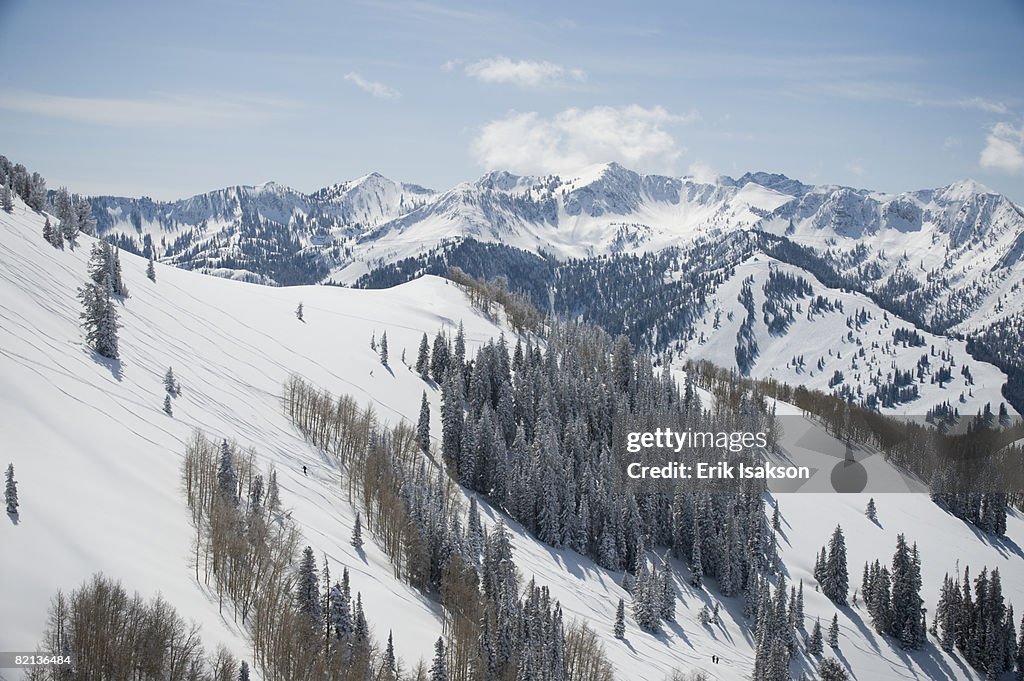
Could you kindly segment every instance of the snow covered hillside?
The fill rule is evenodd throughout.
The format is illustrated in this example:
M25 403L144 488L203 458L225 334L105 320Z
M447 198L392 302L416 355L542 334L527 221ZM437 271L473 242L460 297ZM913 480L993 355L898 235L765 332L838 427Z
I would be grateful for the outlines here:
M695 339L682 347L685 358L706 359L719 366L737 367L742 360L751 377L773 379L871 402L872 407L891 413L923 416L941 404L967 417L981 412L987 403L995 411L1003 400L999 391L1007 377L996 367L971 358L963 341L918 330L910 323L882 309L866 295L828 288L804 270L760 254L742 262L710 298L708 310L695 328ZM746 337L753 343L746 358L740 349ZM744 306L746 294L750 311Z
M508 331L480 316L455 284L429 276L392 289L372 291L322 287L265 287L157 265L155 283L145 277L146 260L125 253L121 259L130 296L121 307L120 361L99 359L83 342L76 289L84 283L91 238L82 235L76 248L55 249L41 238L43 219L17 200L13 213L0 212L0 423L5 459L15 464L21 504L19 518L0 522L0 650L32 650L43 631L48 600L59 589L70 590L99 570L147 596L159 591L186 617L201 623L205 644L227 643L244 660L250 655L246 637L196 582L187 562L193 530L180 486L181 457L194 428L255 448L259 465L276 465L283 503L318 556L327 554L334 574L344 564L352 573L352 590L361 592L378 640L393 629L396 651L407 663L429 658L441 628L440 606L397 579L387 558L368 536L363 557L348 543L356 511L346 502L336 465L304 441L281 412L282 383L294 372L318 387L372 404L384 421L415 420L422 391L429 393L435 433L439 433L440 395L398 359L404 351L412 364L421 335L464 323L470 349ZM852 592L865 560L890 560L900 532L920 546L926 607L934 610L943 574L999 567L1007 600L1024 609L1024 518L1011 511L1005 541L990 538L941 510L924 494L880 495L877 524L864 517L865 495L778 494L781 517L780 550L790 582L804 579L808 630L817 616L825 626L838 609L814 590L813 559L838 523L846 530ZM540 544L512 522L514 556L521 575L549 586L569 619L584 619L599 633L621 681L661 681L671 669L704 669L711 679L748 679L753 666L753 645L739 598L720 598L714 584L691 588L686 567L677 564L678 622L656 637L627 622L625 642L612 638L617 599L631 597L618 586L621 577L570 551ZM839 658L856 679L982 679L982 675L932 645L908 654L891 640L873 633L863 606L839 609ZM732 305L746 275L765 276L765 264L753 263L723 287L721 306ZM163 375L171 366L183 387L170 416L163 412ZM996 374L972 361L977 393L992 393ZM392 368L383 367L369 339L388 334ZM699 610L718 601L723 607L720 624L700 625ZM882 315L874 309L864 338L881 329ZM782 363L786 351L758 337ZM496 522L499 512L482 505L486 523ZM859 305L850 294L844 301L847 316ZM787 432L787 446L795 446L802 433ZM806 362L812 367L817 355L807 343ZM293 311L302 302L303 322ZM837 313L835 328L846 328Z

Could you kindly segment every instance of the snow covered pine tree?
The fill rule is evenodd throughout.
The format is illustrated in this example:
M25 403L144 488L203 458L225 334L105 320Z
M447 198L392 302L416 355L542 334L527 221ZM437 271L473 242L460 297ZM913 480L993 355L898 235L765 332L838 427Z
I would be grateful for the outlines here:
M14 515L18 514L18 508L19 504L17 490L17 483L14 476L14 468L13 463L10 463L6 471L5 478L5 489L4 494L7 513Z

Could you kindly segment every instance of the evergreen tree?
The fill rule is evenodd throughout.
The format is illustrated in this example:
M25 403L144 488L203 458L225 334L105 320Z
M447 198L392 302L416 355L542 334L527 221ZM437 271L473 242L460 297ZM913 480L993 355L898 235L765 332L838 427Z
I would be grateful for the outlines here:
M1017 643L1017 646L1015 658L1016 666L1016 681L1024 681L1024 616L1023 614L1019 631L1020 637Z
M242 661L239 666L238 681L250 681L250 677L249 666L246 661Z
M423 333L420 343L415 368L416 371L423 380L428 380L430 371L430 355L429 342L426 333Z
M470 500L467 524L466 539L466 546L470 554L469 559L475 565L479 565L479 561L485 547L486 538L480 515L479 507L476 496L472 496Z
M381 364L388 367L388 345L387 334L385 330L382 335L379 352Z
M799 587L797 591L793 617L795 627L799 629L803 629L805 616L804 611L804 599L803 592L804 588L803 579L799 580Z
M675 616L676 595L673 585L673 572L670 564L668 555L666 554L663 560L663 567L660 573L660 583L662 592L660 599L660 615L663 620L667 622L675 622Z
M146 273L147 278L154 282L156 281L156 273L155 269L154 260L151 255L148 260L147 266Z
M296 604L298 612L306 616L311 627L317 625L321 619L321 603L319 591L319 577L313 550L310 546L306 546L301 557L295 588Z
M54 247L59 249L63 249L64 245L64 239L63 234L59 228L59 225L55 227L51 226L51 230L52 236L51 242ZM50 221L47 217L46 222ZM45 222L44 225L45 228Z
M647 631L654 633L660 631L660 619L657 604L661 597L661 592L648 568L645 559L638 570L633 588L633 615L638 626Z
M119 327L117 311L113 301L110 281L100 285L90 281L78 289L78 296L84 307L80 315L87 342L99 355L112 359L119 358L118 337L117 331Z
M91 250L89 262L87 266L90 277L94 283L101 287L106 285L110 286L112 293L124 298L128 297L128 289L123 280L121 265L119 255L119 249L106 242L95 242Z
M90 236L95 236L96 221L93 216L91 206L89 201L83 197L80 197L74 207L76 215L76 223L79 231Z
M454 343L454 359L455 363L461 366L465 363L466 356L465 335L463 322L460 320Z
M30 208L37 212L42 212L46 204L47 196L47 192L45 179L37 172L34 172L31 177L28 194L26 201Z
M824 582L827 560L827 551L825 547L822 547L821 552L816 557L815 565L813 573L815 579L820 585Z
M440 636L435 643L435 652L432 665L430 669L430 681L449 681L444 641Z
M934 617L933 633L939 638L941 648L948 652L952 651L955 645L955 633L961 605L959 588L947 573L944 577L942 586Z
M295 314L296 318L300 321L304 321L304 307L302 302L300 301L297 306L295 310Z
M808 646L808 651L811 655L820 656L823 652L823 637L820 622L820 618L816 618L815 623L813 627Z
M177 397L180 391L180 387L174 375L172 367L169 367L165 375L163 383L167 394L173 397Z
M6 470L5 479L5 490L4 495L7 513L14 515L18 514L18 509L19 503L17 489L17 483L14 476L14 468L13 463L10 463Z
M51 223L47 215L44 220L44 226L43 224L42 234L46 242L52 245L55 245L54 240L54 231Z
M702 587L703 573L703 564L701 550L700 526L698 518L695 514L693 529L693 544L691 556L691 585L696 588Z
M328 618L331 636L337 641L348 641L353 631L350 596L341 583L336 582L330 592L330 609ZM347 583L347 568L345 574Z
M71 197L66 188L62 188L57 192L56 201L56 209L59 220L59 224L58 229L61 231L63 239L67 241L72 247L75 245L78 232L78 215L74 208Z
M434 340L431 358L430 371L431 378L439 385L443 383L448 373L449 357L449 351L447 342L440 330Z
M923 601L920 595L921 584L920 565L915 544L912 550L908 548L903 533L897 536L897 546L892 563L891 579L892 585L890 602L891 607L890 634L899 640L903 648L914 649L925 643L925 629L922 623L923 615Z
M261 507L263 502L264 484L264 480L262 475L258 474L254 477L250 492L249 507L251 512L257 512Z
M873 497L869 499L866 507L865 514L869 520L873 522L877 522L877 517L876 506Z
M111 270L110 280L113 293L123 298L129 297L128 289L123 279L122 268L120 258L120 249L112 245L107 244L107 251Z
M891 584L889 569L884 566L880 566L877 560L871 569L869 592L864 595L866 600L873 625L878 632L886 633L890 631L892 619L891 596L890 588Z
M834 614L833 618L828 630L828 644L834 649L838 648L839 644L839 630L838 615Z
M361 522L361 516L359 512L357 512L352 532L351 541L352 546L359 550L363 545Z
M443 457L459 475L460 479L468 473L468 471L461 471L459 465L461 461L461 448L464 425L464 419L461 394L457 385L456 371L451 371L444 383L442 394L441 416L442 428L441 449Z
M619 639L623 639L625 634L624 603L623 599L620 598L618 602L613 630L615 638ZM1024 633L1024 628L1022 628L1022 633Z
M0 195L0 206L4 211L9 213L13 212L13 194L9 182L4 181L2 192Z
M222 440L221 451L218 468L218 486L220 493L234 505L238 504L237 495L237 491L238 481L234 466L233 455L231 447L226 440Z
M321 612L322 616L322 624L324 628L324 650L329 652L331 645L331 637L330 614L332 610L331 598L332 594L330 568L326 552L323 557L323 565L321 573L321 580L323 585L322 592Z
M829 544L829 549L824 571L822 583L822 592L835 603L839 605L847 605L849 584L847 566L847 557L844 537L840 526L837 525Z
M416 432L417 434L417 441L421 449L425 452L429 452L430 446L430 407L426 392L423 390Z
M169 394L165 394L163 405L163 411L169 416L173 416L173 410L171 401L171 397Z
M820 681L848 681L849 677L848 673L844 667L834 658L829 658L822 661L818 668L818 672Z
M366 617L361 597L361 593L357 592L353 610L353 638L355 643L361 647L367 647L369 640L369 626Z
M393 633L390 629L382 665L382 669L385 675L385 679L394 679L397 671L396 662L396 657L393 642Z

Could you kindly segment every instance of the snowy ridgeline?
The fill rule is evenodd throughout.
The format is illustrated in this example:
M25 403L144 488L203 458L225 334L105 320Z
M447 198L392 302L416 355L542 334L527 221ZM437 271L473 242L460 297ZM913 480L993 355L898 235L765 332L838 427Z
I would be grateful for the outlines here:
M276 183L223 189L171 202L103 196L75 203L75 223L95 223L99 233L126 249L187 269L256 283L289 285L331 282L377 288L402 283L425 272L443 275L454 265L482 278L506 277L511 288L528 294L537 306L596 323L614 333L625 332L638 347L677 352L703 334L707 314L728 314L724 304L709 310L705 304L732 269L758 253L789 264L808 280L817 279L815 295L831 301L847 290L864 294L871 318L895 317L914 329L969 338L973 358L996 364L1008 377L1007 402L1024 411L1024 361L1018 343L1024 328L1024 213L1009 200L971 181L894 195L838 186L809 186L783 176L758 173L707 182L637 173L613 163L594 166L575 176L522 177L499 171L439 193L372 174L307 195ZM919 370L900 361L899 371L870 375L861 367L831 366L823 378L816 358L808 371L788 376L886 410L923 413L933 408L974 414L977 400L968 389L962 399L938 373L938 390L910 375ZM742 329L736 366L760 376L777 366L769 352L756 368L756 330ZM785 336L791 311L783 301L764 312L771 336ZM25 171L17 179L28 199L39 202L38 182ZM819 337L834 335L820 317L807 317ZM961 369L962 342L951 354Z
M246 632L229 616L221 616L216 593L195 576L189 557L195 531L181 488L182 459L196 427L215 438L235 439L241 451L253 448L257 470L276 469L282 507L334 576L349 571L352 592L361 593L368 623L382 647L389 629L406 668L421 658L430 666L445 615L437 603L399 577L377 531L364 533L361 547L351 542L357 514L335 462L305 441L282 410L282 386L291 373L359 405L372 404L383 423L416 422L426 392L434 443L444 452L443 388L421 379L414 365L423 334L447 327L450 339L464 321L466 356L474 356L503 330L476 313L456 287L430 277L393 290L273 289L208 278L160 266L147 278L147 261L123 254L122 274L129 298L113 299L121 326L116 360L100 358L85 345L76 291L89 283L90 237L80 236L77 248L56 249L42 238L43 220L17 201L11 213L0 213L0 349L0 378L5 386L0 421L18 477L18 519L3 525L0 593L8 614L0 628L0 640L10 649L33 649L43 632L49 599L58 588L70 592L99 569L147 597L159 592L187 618L198 621L209 648L223 641L237 657L252 660ZM1020 548L1024 524L1015 512L1007 518L1006 539L988 538L942 511L924 495L888 495L878 498L875 522L864 514L867 499L857 495L780 495L776 550L790 586L802 580L804 625L811 642L818 621L828 640L833 619L838 652L824 651L861 678L889 678L913 670L922 678L982 678L960 655L942 652L935 637L917 652L904 652L897 637L876 633L867 604L851 602L853 589L860 589L860 565L879 559L895 575L898 532L917 545L923 603L932 614L943 590L943 575L960 576L969 564L972 583L983 567L1000 570L1002 593L1014 604L1024 603ZM708 551L661 563L664 543L648 555L651 573L636 567L636 547L624 541L618 563L606 568L568 548L553 548L534 540L521 524L507 519L511 552L524 584L532 578L560 602L564 622L585 621L597 632L620 679L663 679L668 669L705 670L710 678L747 679L755 670L755 640L742 595L726 596ZM844 528L851 604L839 607L815 589L815 558L838 524ZM641 629L645 616L652 583L675 592L673 623L662 621L658 635ZM521 508L512 512L534 531L566 533L567 521L531 517ZM756 603L761 613L789 611L789 592L774 578L769 607ZM390 359L386 367L368 340L387 332ZM481 525L492 533L502 515L481 501ZM793 671L812 664L798 629ZM622 588L623 568L637 569L631 594ZM460 479L472 473L458 459L447 461ZM620 599L626 604L619 641L615 623ZM167 367L173 367L174 398L166 385ZM574 537L548 535L569 546Z

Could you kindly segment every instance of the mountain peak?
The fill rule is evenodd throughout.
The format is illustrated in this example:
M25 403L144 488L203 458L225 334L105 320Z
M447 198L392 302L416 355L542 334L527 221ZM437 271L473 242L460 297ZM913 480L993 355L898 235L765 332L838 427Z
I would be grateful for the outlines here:
M742 187L748 183L752 182L769 189L793 196L802 196L812 189L813 187L791 178L783 174L759 171L757 172L748 172L737 179L727 178L738 187Z
M962 179L938 190L942 198L952 201L965 201L974 196L985 194L997 194L986 186L970 178Z

